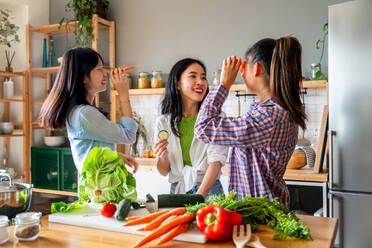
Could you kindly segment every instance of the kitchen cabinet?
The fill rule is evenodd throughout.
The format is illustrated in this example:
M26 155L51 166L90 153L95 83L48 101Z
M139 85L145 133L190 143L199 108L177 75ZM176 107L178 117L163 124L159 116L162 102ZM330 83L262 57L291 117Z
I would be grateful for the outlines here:
M77 178L78 174L72 156L71 149L68 147L31 147L31 165L32 183L34 186L33 192L53 193L53 191L60 191L59 194L64 194L65 191L67 195L76 195L77 189Z
M29 111L28 98L29 94L28 89L29 89L28 82L28 72L10 72L0 71L0 78L3 79L9 77L13 78L18 77L16 78L22 77L22 91L21 98L0 98L0 101L3 105L3 115L2 122L12 122L10 112L10 104L22 104L22 113L12 113L15 115L22 115L22 123L14 123L14 131L10 134L0 134L0 137L4 139L4 146L7 152L3 156L9 158L10 154L10 145L11 139L19 137L22 138L23 148L23 157L22 174L17 177L21 178L25 182L30 182L30 166L29 168L30 160L29 142L30 140L30 132L28 123L30 122L29 115ZM15 92L16 96L18 92Z

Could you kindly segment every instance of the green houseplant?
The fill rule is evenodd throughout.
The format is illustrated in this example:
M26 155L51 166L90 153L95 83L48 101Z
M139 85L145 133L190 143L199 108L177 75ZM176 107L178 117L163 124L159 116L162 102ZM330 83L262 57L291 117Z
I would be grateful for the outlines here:
M314 79L324 79L327 81L328 81L328 77L323 73L321 66L321 64L324 54L325 45L326 39L328 35L328 22L324 24L322 30L323 31L322 38L317 40L316 43L316 49L321 50L321 53L320 58L317 64L317 65L319 69L316 73L316 78Z
M144 145L146 145L148 141L147 138L147 131L145 127L142 122L142 119L134 110L133 114L133 118L136 122L138 126L137 132L136 135L136 141L132 144L131 148L132 147L133 156L138 156L141 154L138 154L138 149L137 147L139 139L142 138L144 143Z
M10 16L10 11L6 9L0 9L0 45L2 44L7 46L10 47L13 42L19 42L20 40L18 35L17 32L20 28L18 26L10 22L11 17Z
M91 18L93 14L97 13L100 17L105 18L105 12L108 8L109 4L109 0L69 0L65 7L65 11L68 12L72 11L76 15L77 27L74 31L76 44L85 47L90 46L90 43L93 37L93 29L92 22ZM64 16L59 23L59 30L61 30L62 24L66 19Z

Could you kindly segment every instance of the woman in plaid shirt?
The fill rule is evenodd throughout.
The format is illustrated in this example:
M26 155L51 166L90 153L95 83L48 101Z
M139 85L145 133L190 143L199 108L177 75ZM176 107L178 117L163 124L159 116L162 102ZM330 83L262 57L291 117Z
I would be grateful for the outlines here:
M298 126L304 129L306 117L300 96L300 84L302 80L301 61L301 46L298 40L292 37L283 37L277 40L271 39L263 39L254 44L246 53L246 60L242 62L240 58L233 56L229 57L223 61L220 85L212 87L208 95L201 106L195 126L195 135L202 141L206 143L231 146L230 163L229 189L237 192L238 199L248 196L253 197L261 197L266 195L271 199L278 197L281 203L289 207L289 193L283 178L287 164L295 148L298 135ZM234 117L220 117L222 106L228 95L231 86L235 80L240 67L248 92L256 94L261 100L257 103L252 103L248 112L242 116Z

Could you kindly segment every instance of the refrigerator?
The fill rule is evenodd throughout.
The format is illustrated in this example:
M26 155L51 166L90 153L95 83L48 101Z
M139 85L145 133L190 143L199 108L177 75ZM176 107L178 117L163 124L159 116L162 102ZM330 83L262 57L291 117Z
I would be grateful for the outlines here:
M335 242L335 247L357 248L372 247L372 0L356 0L330 6L328 15L329 35L328 40L329 64L329 129L328 133L330 153L329 186L329 198L330 216L339 219L338 231Z

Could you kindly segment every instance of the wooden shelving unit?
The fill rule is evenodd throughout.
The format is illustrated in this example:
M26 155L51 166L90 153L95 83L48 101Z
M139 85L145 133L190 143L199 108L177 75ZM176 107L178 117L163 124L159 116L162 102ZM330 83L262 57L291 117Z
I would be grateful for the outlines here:
M63 23L61 28L59 31L59 24L54 24L39 26L32 26L28 24L26 26L26 63L29 81L30 82L28 90L31 97L27 100L29 123L30 134L28 138L29 142L28 151L32 144L32 138L33 130L38 129L42 129L37 121L32 120L33 106L40 106L44 103L39 100L34 102L32 98L32 89L34 78L40 78L45 79L45 86L41 85L40 87L45 87L45 96L49 92L52 86L51 75L57 73L60 67L59 66L51 67L33 67L31 56L32 52L31 49L32 37L32 33L40 33L47 41L47 53L49 53L49 42L52 35L62 35L74 32L75 31L77 22L71 22L67 23ZM98 45L99 30L105 29L109 29L109 68L115 68L115 21L109 21L99 17L97 14L93 14L92 17L93 32L92 47L95 51L99 52ZM76 196L76 193L55 190L33 189L36 192L55 194L70 195ZM96 106L99 107L99 97L97 94L96 99ZM47 135L51 135L51 131L47 129Z
M9 159L10 153L10 139L14 137L22 137L23 141L23 155L22 176L25 182L30 182L30 146L29 141L30 131L28 123L30 123L29 114L29 107L28 102L29 94L28 75L28 71L22 72L10 72L0 71L0 77L22 77L22 99L14 99L0 98L0 102L4 104L4 110L3 121L6 122L12 121L10 119L10 103L22 103L22 114L23 120L21 124L15 122L15 128L12 134L0 134L0 138L4 138L4 145L6 149L6 155ZM13 154L17 154L14 151Z

